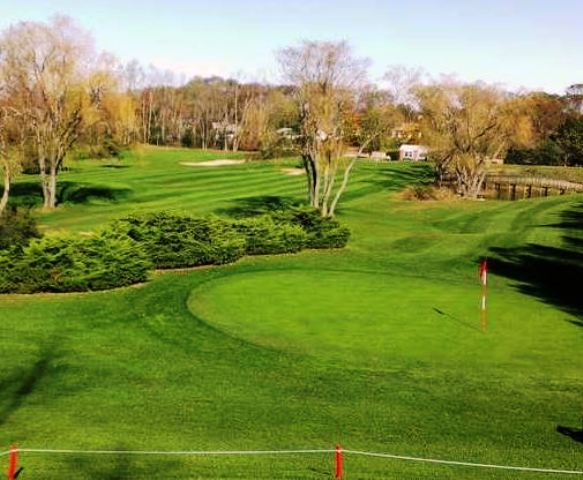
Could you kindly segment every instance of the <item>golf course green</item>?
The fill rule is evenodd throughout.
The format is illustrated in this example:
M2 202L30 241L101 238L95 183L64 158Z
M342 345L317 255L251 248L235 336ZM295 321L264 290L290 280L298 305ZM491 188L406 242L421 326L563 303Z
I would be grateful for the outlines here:
M583 443L577 440L583 412L583 297L579 296L583 266L583 196L570 195L515 201L404 201L401 191L431 179L431 167L424 163L358 163L337 215L353 234L345 250L307 250L291 255L246 257L231 265L156 272L147 283L117 290L77 294L0 295L0 452L15 444L25 449L205 451L304 449L333 449L338 442L346 449L476 463L583 470ZM298 160L256 161L220 166L189 166L184 163L222 159L244 159L242 154L148 147L121 160L73 161L61 176L61 204L55 212L35 212L43 233L66 232L83 235L129 213L165 210L179 213L232 215L268 209L275 201L303 201L305 178L289 173ZM333 477L333 453L245 456L101 455L21 452L22 479L228 479L316 479ZM346 479L552 479L570 476L346 455ZM15 203L36 205L41 195L34 176L22 176L13 188ZM481 318L477 263L486 256L490 263L487 319ZM1 456L1 471L6 470L8 456Z

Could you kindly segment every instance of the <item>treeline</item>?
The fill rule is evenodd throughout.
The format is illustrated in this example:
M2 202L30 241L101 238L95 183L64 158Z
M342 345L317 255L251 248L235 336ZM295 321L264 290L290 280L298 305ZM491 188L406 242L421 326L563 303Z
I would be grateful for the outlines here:
M281 50L277 56L282 72L282 85L220 78L196 78L180 83L172 73L142 67L135 61L123 66L111 55L97 51L89 34L67 17L57 17L49 22L22 22L11 26L0 34L0 172L2 179L0 214L5 211L13 178L21 172L38 174L46 209L57 206L57 178L67 157L112 157L138 143L191 147L259 151L264 158L289 154L300 155L306 172L307 200L325 216L333 216L355 162L345 157L350 147L354 157L365 152L393 150L403 143L423 143L429 147L438 178L453 174L459 195L474 197L479 194L488 161L503 158L515 163L583 165L583 85L572 85L563 96L537 92L512 94L492 84L459 82L450 78L432 79L419 70L396 67L388 69L380 86L369 80L367 59L356 57L346 42L306 42Z
M55 208L57 199L57 179L67 157L112 157L138 143L208 148L259 150L266 156L272 156L291 147L292 130L297 129L298 116L289 88L220 78L195 78L180 85L174 75L151 67L144 68L134 61L124 66L109 54L97 51L89 34L68 17L57 17L49 22L21 22L6 29L0 36L0 172L2 179L0 214L5 211L13 178L20 173L38 174L42 188L44 208ZM282 127L287 127L284 134L277 132Z

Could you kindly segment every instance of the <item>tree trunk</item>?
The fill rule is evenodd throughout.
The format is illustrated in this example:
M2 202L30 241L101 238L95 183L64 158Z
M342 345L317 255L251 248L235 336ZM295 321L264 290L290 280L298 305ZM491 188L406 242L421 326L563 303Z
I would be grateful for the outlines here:
M150 90L148 97L148 117L147 126L146 139L146 143L150 143L151 135L152 113L153 115L152 107L153 99L153 95L151 91Z
M239 136L238 131L234 136L232 146L232 150L233 152L237 152L239 148Z
M3 193L0 199L0 215L1 217L6 208L8 201L10 189L10 182L11 178L9 169L5 166L4 174L3 189Z
M333 201L330 207L328 214L329 217L333 217L335 215L335 211L338 203L341 196L344 192L347 186L349 178L351 171L354 166L356 162L357 158L356 157L351 160L344 173L342 184L337 192Z
M41 181L44 201L43 202L43 209L53 209L56 207L57 173L56 168L51 166L49 174L43 173L41 171Z
M308 196L308 201L311 206L313 203L313 179L311 165L311 160L308 154L303 154L302 159L305 172L306 172Z
M327 178L326 181L326 187L324 193L324 197L322 203L322 216L324 217L328 216L331 211L331 206L330 201L334 186L335 182L336 174L336 168L329 166L326 173Z
M312 167L313 171L314 178L313 185L313 202L312 206L317 209L320 209L320 199L321 181L321 177L320 172L318 166L318 162L319 161L315 160Z

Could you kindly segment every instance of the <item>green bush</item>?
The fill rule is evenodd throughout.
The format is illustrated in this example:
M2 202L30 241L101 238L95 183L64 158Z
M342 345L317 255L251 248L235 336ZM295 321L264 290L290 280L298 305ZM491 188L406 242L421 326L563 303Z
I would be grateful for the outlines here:
M509 164L530 165L562 165L564 162L563 158L564 154L560 147L553 140L542 140L535 148L527 149L510 149L507 153L505 160L505 163Z
M30 214L30 209L24 209L8 208L0 218L0 250L12 248L22 248L28 244L32 238L40 238L40 233L37 227L36 221Z
M146 280L150 267L173 268L230 263L245 254L252 255L290 253L298 252L303 248L339 248L345 246L349 237L349 230L333 219L323 219L316 210L303 207L285 207L269 214L235 220L212 216L201 218L177 215L164 212L130 216L114 223L111 229L87 237L53 236L30 240L38 234L34 222L27 216L18 217L20 221L10 223L10 231L0 223L0 232L9 232L0 238L4 243L4 249L0 249L0 293L67 292L101 290L129 285Z
M172 214L165 212L159 212L150 214L130 216L118 221L114 226L115 230L125 234L142 245L157 268L175 268L227 263L235 261L245 253L246 242L244 237L237 232L229 221L215 217L197 218Z
M70 155L76 160L97 159L122 158L124 150L128 147L123 145L115 139L108 134L100 143L94 144L84 144L75 148Z
M130 285L146 280L151 263L139 244L126 237L121 237L110 232L102 232L88 237L50 236L35 240L20 251L13 249L2 251L0 255L0 293L67 292L101 290Z
M281 136L275 132L271 131L264 135L261 139L259 147L259 155L261 159L285 158L298 156L298 152L292 140Z
M305 246L307 239L307 234L300 226L283 223L275 223L273 219L268 215L256 217L251 217L246 219L238 220L233 223L234 229L244 237L246 241L245 253L249 255L277 254L282 253L294 253L299 251Z
M322 249L329 248L342 248L346 246L350 236L350 230L346 227L341 225L336 219L330 218L322 218L318 211L310 207L291 207L289 208L272 213L274 220L279 223L286 223L299 226L306 232L307 236L305 247L309 248Z

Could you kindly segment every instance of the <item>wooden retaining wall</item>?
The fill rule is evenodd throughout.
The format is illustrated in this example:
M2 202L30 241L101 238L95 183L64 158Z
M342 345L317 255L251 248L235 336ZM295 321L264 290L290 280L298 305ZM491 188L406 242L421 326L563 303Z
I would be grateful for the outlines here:
M562 180L551 179L542 177L527 177L496 175L488 175L483 186L483 190L494 190L496 198L502 198L506 192L508 198L512 200L516 200L521 198L544 197L554 194L564 195L570 193L579 193L583 192L583 183L579 183Z

